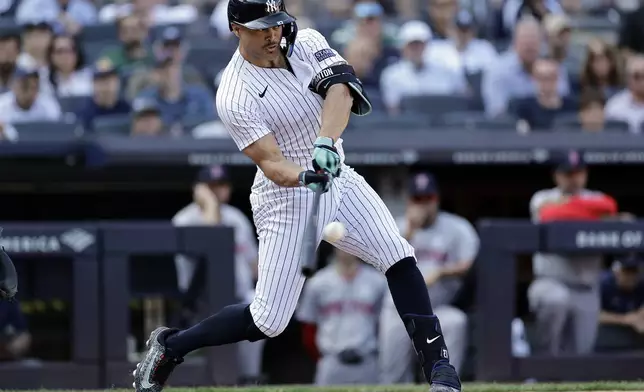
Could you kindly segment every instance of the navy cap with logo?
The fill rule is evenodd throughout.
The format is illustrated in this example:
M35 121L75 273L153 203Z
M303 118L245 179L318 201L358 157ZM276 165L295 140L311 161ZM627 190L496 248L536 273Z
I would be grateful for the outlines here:
M639 269L643 262L641 257L637 255L633 254L615 260L615 265L622 269L628 269L632 270L635 269Z
M161 35L161 41L164 43L170 43L181 42L181 41L183 37L182 33L180 29L174 26L171 26L164 29Z
M39 75L39 70L35 67L23 65L24 66L19 66L15 69L13 77L17 78L36 77L40 76Z
M421 197L434 196L438 195L439 191L438 185L433 175L429 173L418 173L411 178L409 185L409 192L410 196L415 197Z
M229 181L227 170L224 166L219 165L210 166L204 167L198 172L197 178L197 182L202 183L227 182Z
M571 150L566 153L563 153L555 157L554 161L555 165L555 170L562 172L571 172L583 170L586 168L586 163L583 156L582 152L575 150Z
M149 114L160 114L160 109L158 103L154 99L144 98L138 98L132 103L133 113L134 116L137 117Z

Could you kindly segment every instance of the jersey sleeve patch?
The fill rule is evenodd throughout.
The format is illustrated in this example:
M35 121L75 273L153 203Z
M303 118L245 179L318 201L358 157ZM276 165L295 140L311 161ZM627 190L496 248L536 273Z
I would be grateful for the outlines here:
M336 54L333 50L329 48L318 50L314 55L318 62L321 62L329 58L336 56Z

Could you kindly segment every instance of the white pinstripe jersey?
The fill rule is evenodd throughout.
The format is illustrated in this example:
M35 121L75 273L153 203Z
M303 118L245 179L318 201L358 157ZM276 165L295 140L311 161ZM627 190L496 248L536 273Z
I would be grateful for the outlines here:
M241 151L265 135L272 133L285 157L306 169L311 169L311 159L314 142L320 130L323 98L309 90L310 81L323 69L340 62L346 62L335 49L330 48L325 38L314 29L303 29L298 34L292 55L288 59L294 73L282 68L262 68L254 65L244 59L237 49L222 75L221 83L217 92L216 105L221 120ZM253 188L256 193L273 190L277 187L258 170ZM336 145L343 162L344 156L340 139Z

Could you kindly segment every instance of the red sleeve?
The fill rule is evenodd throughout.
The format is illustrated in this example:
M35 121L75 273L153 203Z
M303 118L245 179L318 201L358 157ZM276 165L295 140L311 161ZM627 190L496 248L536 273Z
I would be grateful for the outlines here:
M572 204L578 205L599 217L607 215L615 215L617 212L617 204L614 198L606 195L600 195L594 197L588 198L584 198L576 196L572 198L569 203Z
M566 220L594 220L599 219L607 215L613 215L617 213L617 202L611 197L603 195L591 198L572 197L567 203L546 205L540 209L539 214L540 221L544 222Z
M311 357L316 361L320 358L320 354L316 344L317 325L308 323L302 323L302 342L306 350Z

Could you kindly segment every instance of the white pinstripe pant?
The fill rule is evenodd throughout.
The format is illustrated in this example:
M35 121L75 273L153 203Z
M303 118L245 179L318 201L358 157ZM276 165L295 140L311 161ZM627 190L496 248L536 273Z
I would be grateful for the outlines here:
M259 237L259 274L255 298L249 307L255 323L260 330L269 337L276 337L286 328L295 310L305 279L300 270L300 255L303 235L314 193L306 188L280 188L272 185L268 191L250 195L254 218ZM334 243L336 247L354 255L371 264L384 273L391 266L405 257L414 256L414 251L410 244L400 235L399 230L390 212L377 194L365 180L351 168L344 166L341 176L335 179L331 190L323 195L320 204L317 239L321 241L321 231L329 222L338 221L346 225L347 235L342 240Z

